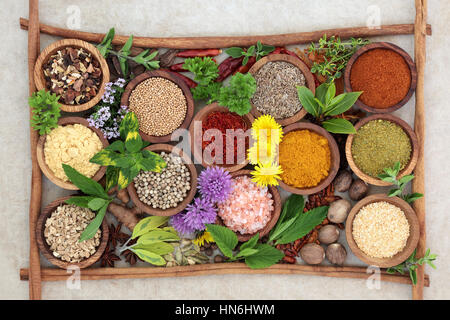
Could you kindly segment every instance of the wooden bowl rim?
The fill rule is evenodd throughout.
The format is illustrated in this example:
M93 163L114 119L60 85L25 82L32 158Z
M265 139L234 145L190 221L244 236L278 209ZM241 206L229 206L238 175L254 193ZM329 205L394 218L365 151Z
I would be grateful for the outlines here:
M130 197L134 204L140 209L144 212L151 215L162 216L172 216L180 212L185 209L188 204L193 200L195 195L197 191L197 178L198 176L197 171L189 156L182 150L180 148L167 144L152 144L144 149L158 153L163 152L174 153L182 157L184 163L188 168L190 172L191 176L191 187L186 197L176 207L164 210L154 208L142 202L139 198L133 181L128 185L127 189Z
M47 134L40 136L36 150L38 163L41 170L48 179L55 184L60 187L67 190L78 190L80 189L70 182L61 180L62 179L57 178L53 172L48 166L45 161L45 157L44 150ZM59 119L58 124L60 126L76 124L80 124L86 127L96 133L102 143L104 149L109 145L108 141L100 130L94 127L91 127L86 119L81 117L65 117ZM104 175L106 171L106 166L101 166L100 168L92 178L95 181L99 181Z
M401 127L408 136L410 140L412 151L410 160L403 170L400 171L398 178L400 178L411 173L414 169L417 163L419 152L418 139L412 128L403 120L391 114L374 114L370 116L362 119L355 125L355 129L358 130L364 125L371 121L380 119L392 122ZM367 183L378 186L389 186L393 184L381 180L381 179L370 176L359 169L354 161L351 149L354 137L354 134L350 134L347 138L345 147L346 159L352 171L361 179Z
M359 99L356 100L355 104L360 108L368 112L373 113L390 113L400 108L407 103L410 99L416 88L417 82L417 72L415 64L413 60L409 54L404 50L398 46L392 43L388 42L376 42L364 46L357 50L352 56L348 62L344 72L344 87L346 92L353 92L350 79L351 71L352 67L355 62L360 56L369 51L375 49L384 49L391 50L402 56L409 68L411 77L411 82L410 87L406 95L401 101L394 105L384 109L372 107L365 104Z
M36 223L36 238L39 250L47 260L56 266L65 269L74 266L81 268L86 268L97 262L103 254L108 244L109 236L109 231L106 219L103 219L100 229L101 229L102 234L100 238L100 243L95 253L88 258L77 263L71 262L67 262L53 256L50 246L47 243L44 235L45 223L47 219L54 211L57 207L73 196L67 196L65 197L59 198L48 204L42 211Z
M225 164L207 164L202 157L201 162L195 148L195 144L196 138L194 130L194 125L196 121L203 121L210 113L215 112L229 112L231 113L227 107L220 106L216 101L214 103L207 105L200 110L194 117L191 122L189 129L189 133L190 143L191 152L195 161L200 164L205 168L212 166L217 166L222 168L230 172L234 172L243 168L250 162L247 157L247 153L248 147L245 151L246 157L244 163L238 164L229 165ZM249 113L241 117L248 123L246 124L250 123L249 129L251 129L251 125L254 121L254 117ZM199 151L202 153L202 150ZM249 143L250 146L250 140Z
M89 52L99 63L102 74L102 79L99 91L97 93L93 98L84 104L76 105L67 105L60 102L62 110L66 112L79 112L87 110L96 105L101 99L105 91L106 83L110 82L110 74L107 62L95 46L86 41L75 39L62 39L51 44L43 50L37 58L34 70L34 79L37 90L47 89L44 78L42 69L44 64L46 63L52 54L65 47L75 47L82 48Z
M292 64L299 69L303 74L305 78L306 85L314 94L316 89L315 84L314 77L309 68L300 58L296 58L290 55L284 54L271 54L259 60L250 68L248 72L254 76L261 67L268 62L279 61L287 62ZM297 122L303 118L307 113L306 109L302 105L302 107L297 113L290 117L283 119L274 119L282 126L286 126ZM252 106L251 113L255 119L264 114L257 110L257 109L250 98L250 102Z
M327 139L330 151L331 158L330 171L328 176L320 182L317 186L308 188L297 188L290 186L281 180L279 182L280 187L285 190L289 192L301 195L308 195L316 193L322 190L328 186L332 182L336 175L339 170L340 162L340 154L339 149L335 140L330 133L321 127L315 124L306 122L301 122L292 124L282 129L285 137L287 133L294 131L301 130L309 130L314 132L322 136Z
M414 210L412 208L407 202L397 197L389 197L384 194L374 194L366 197L356 203L351 210L346 220L345 227L346 238L349 246L354 255L367 264L386 268L398 265L407 259L412 253L417 246L420 234L420 227L419 222ZM402 251L390 258L374 258L367 255L358 247L353 237L352 231L353 227L353 221L355 217L359 212L361 208L368 204L383 201L393 204L404 212L410 226L410 234L405 247Z
M263 228L256 232L251 234L244 234L244 235L239 232L235 232L240 242L244 242L249 240L259 232L259 237L261 238L269 233L276 224L279 218L281 211L281 198L277 188L274 186L268 186L268 190L272 195L274 209L272 213L272 217L267 224ZM245 175L251 177L251 170L241 170L230 173L231 177L234 178ZM223 221L218 214L215 222L220 225L225 226Z
M164 78L175 83L182 91L185 97L187 106L186 113L185 117L182 123L177 129L187 129L191 122L192 118L194 114L194 101L191 92L189 88L183 80L178 76L176 74L161 70L155 70L151 71L147 71L141 74L129 82L126 87L121 99L121 105L129 106L129 99L133 90L134 90L136 86L140 84L141 82L153 77L157 77ZM140 129L139 132L144 141L148 141L152 143L163 143L170 142L173 132L167 135L163 136L152 136L147 134Z

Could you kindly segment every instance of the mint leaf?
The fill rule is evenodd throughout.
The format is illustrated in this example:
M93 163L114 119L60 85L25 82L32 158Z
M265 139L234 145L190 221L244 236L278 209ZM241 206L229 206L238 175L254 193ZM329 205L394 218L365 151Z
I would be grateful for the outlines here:
M242 251L248 248L254 248L257 243L259 239L259 233L258 233L246 242L244 243L240 246L240 250Z
M65 173L71 182L77 187L85 194L109 200L109 196L108 195L103 188L99 183L85 176L80 173L75 169L68 165L62 164Z
M258 244L255 248L258 252L246 257L245 262L249 267L253 269L257 269L266 268L280 261L284 257L284 253L273 247L269 245L265 244Z
M214 240L223 254L229 258L233 257L233 250L236 246L238 242L238 239L235 233L226 227L213 224L206 224L207 230L212 236Z
M236 258L247 257L252 255L258 253L258 250L256 249L251 248L247 248L245 249L240 251L235 257Z

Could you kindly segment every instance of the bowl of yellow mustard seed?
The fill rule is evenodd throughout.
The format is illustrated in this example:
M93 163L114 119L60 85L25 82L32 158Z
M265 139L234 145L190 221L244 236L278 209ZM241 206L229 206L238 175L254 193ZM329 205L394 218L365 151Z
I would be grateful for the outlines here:
M194 102L189 88L182 79L175 75L165 71L157 70L145 72L130 81L126 87L121 99L121 105L127 106L129 110L134 112L138 118L141 137L145 140L154 143L161 143L171 141L172 134L178 129L187 129L193 117L194 109Z

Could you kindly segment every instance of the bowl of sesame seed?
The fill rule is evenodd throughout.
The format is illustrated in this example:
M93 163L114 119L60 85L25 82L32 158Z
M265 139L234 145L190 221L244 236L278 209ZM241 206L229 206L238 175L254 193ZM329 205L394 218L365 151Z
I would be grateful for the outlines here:
M409 204L401 198L395 197L389 197L383 194L375 194L366 197L358 202L352 209L349 214L346 221L346 235L347 241L352 252L361 260L369 265L373 265L385 268L395 266L406 260L412 253L416 247L419 239L420 228L418 220L415 212Z
M121 105L127 106L131 111L135 112L139 121L141 137L145 140L154 143L163 143L171 141L172 134L178 129L186 129L189 125L192 119L194 111L194 102L190 90L183 80L177 76L165 71L157 70L145 72L130 81L126 87L121 99Z

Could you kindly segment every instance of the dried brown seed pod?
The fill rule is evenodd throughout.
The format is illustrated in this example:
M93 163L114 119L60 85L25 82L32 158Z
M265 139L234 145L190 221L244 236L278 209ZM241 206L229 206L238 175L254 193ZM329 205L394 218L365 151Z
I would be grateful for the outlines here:
M368 191L368 186L363 180L359 179L356 179L351 185L349 191L349 196L352 200L357 201L363 198L363 197L367 195Z
M336 191L341 192L347 192L351 185L353 180L352 178L352 174L347 170L343 170L338 173L333 183Z
M318 239L321 243L326 244L330 244L336 242L339 238L340 233L338 228L334 225L329 224L319 229L318 234Z
M328 220L334 223L344 223L350 210L352 206L350 202L348 200L344 199L340 199L331 203L329 208L327 218L328 216Z
M327 260L333 264L334 264L342 266L344 263L347 256L347 253L345 249L341 244L337 243L333 243L328 246L326 252L326 256Z
M325 252L323 248L319 245L315 243L310 243L303 246L303 247L300 251L300 255L303 261L308 264L315 265L320 264L323 260L325 257Z

